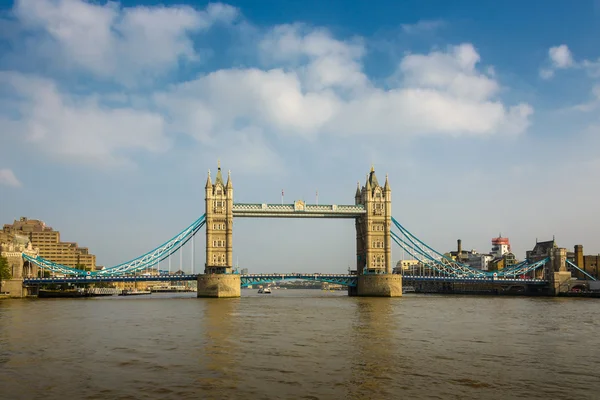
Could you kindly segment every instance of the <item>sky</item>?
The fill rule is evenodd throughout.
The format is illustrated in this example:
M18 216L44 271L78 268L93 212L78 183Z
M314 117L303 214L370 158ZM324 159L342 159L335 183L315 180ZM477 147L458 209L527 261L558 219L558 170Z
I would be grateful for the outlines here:
M363 184L372 164L381 182L389 174L395 218L418 237L441 252L453 250L459 237L465 248L489 252L493 236L509 237L516 256L522 259L535 242L555 238L561 247L583 244L585 254L600 254L600 184L600 0L546 1L389 1L249 0L218 3L175 1L0 0L0 223L10 223L22 216L42 220L60 232L64 241L75 241L97 255L97 265L111 266L140 255L166 241L204 213L204 187L208 170L215 174L219 159L224 171L231 171L235 202L279 203L283 188L287 204L299 199L322 204L353 204L357 181ZM345 272L355 261L355 232L352 220L235 219L234 228L234 260L252 272ZM202 270L204 260L203 236L195 242L195 269ZM403 253L395 246L392 258L400 259Z

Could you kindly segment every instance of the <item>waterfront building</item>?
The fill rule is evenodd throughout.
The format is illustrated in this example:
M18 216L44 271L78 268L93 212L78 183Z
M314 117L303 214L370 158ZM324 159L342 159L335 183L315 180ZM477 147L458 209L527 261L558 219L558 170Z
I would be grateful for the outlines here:
M501 257L497 257L490 261L488 265L488 271L497 271L511 266L518 263L515 255L509 252L502 255Z
M417 267L418 269L419 261L415 260L399 260L393 270L394 275L395 274L402 274L407 271L413 272Z
M473 268L479 269L485 271L489 270L490 263L494 258L494 256L490 254L482 254L474 251L466 256L468 257L465 263Z
M550 256L552 250L558 247L556 244L554 237L552 240L539 242L536 238L536 243L533 249L526 251L526 259L531 263L533 263L544 259L545 258Z
M457 250L455 251L451 251L445 255L451 259L460 263L466 263L469 257L469 253L476 253L475 249L470 251L470 252L462 249L462 240L458 238L457 243Z
M487 271L499 270L517 263L515 255L511 252L510 239L500 236L492 239L492 245L490 253L479 253L475 249L469 250L462 250L462 242L459 238L457 241L457 250L448 252L445 255L453 260L476 269Z
M567 259L589 274L597 279L600 279L600 254L592 255L584 255L583 245L574 245L574 252L567 252ZM578 272L573 271L574 275L582 279L587 279L581 272L577 271Z
M511 248L509 239L501 236L501 234L496 238L492 238L492 245L491 254L496 258L502 258L506 254L511 253Z
M53 229L40 220L30 219L26 217L22 217L18 220L14 220L13 224L5 224L2 231L3 235L7 237L11 236L28 238L34 248L38 248L40 256L59 264L74 268L87 269L92 271L96 269L96 256L90 253L87 247L79 247L77 243L73 242L61 242L60 237L60 232Z

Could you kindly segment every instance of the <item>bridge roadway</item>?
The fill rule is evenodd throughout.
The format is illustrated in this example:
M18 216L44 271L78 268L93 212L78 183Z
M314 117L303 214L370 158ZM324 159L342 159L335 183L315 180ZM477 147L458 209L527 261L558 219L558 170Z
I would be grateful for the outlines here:
M197 274L187 274L185 275L132 275L110 276L91 275L85 276L71 276L40 278L25 278L23 284L28 285L78 283L124 282L149 281L197 281ZM282 274L250 274L240 275L242 287L284 280L308 280L331 283L354 287L357 282L357 275L345 274L325 274L286 273ZM411 276L402 277L405 282L440 282L482 284L480 283L546 285L548 281L537 279L503 278L459 277L429 276Z
M110 276L91 275L85 276L69 276L38 278L24 278L23 284L28 285L75 283L127 282L158 281L197 281L198 274L187 274L185 275L132 275ZM245 287L250 285L266 283L283 280L309 280L341 284L347 286L356 286L356 275L342 274L312 274L289 273L285 274L250 274L240 275L241 281L241 286Z

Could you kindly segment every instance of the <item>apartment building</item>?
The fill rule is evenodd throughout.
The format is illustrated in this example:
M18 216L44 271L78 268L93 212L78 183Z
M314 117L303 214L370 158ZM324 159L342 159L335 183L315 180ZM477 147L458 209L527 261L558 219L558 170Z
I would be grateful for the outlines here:
M5 224L2 232L6 235L19 235L28 237L34 248L38 248L40 256L56 263L75 268L78 266L83 269L95 270L96 266L96 255L90 254L87 247L79 247L76 242L61 242L60 237L60 232L54 230L46 225L43 221L22 217L18 220L15 220L13 224Z

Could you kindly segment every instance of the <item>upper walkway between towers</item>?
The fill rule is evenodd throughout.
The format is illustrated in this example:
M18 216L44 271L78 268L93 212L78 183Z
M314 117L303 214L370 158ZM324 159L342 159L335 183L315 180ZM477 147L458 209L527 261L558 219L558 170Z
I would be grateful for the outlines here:
M234 203L232 211L234 217L250 217L254 218L261 217L271 218L275 217L286 218L356 218L364 215L366 211L363 205L338 205L334 204L328 205L306 204L303 200L298 200L291 204L269 204Z

